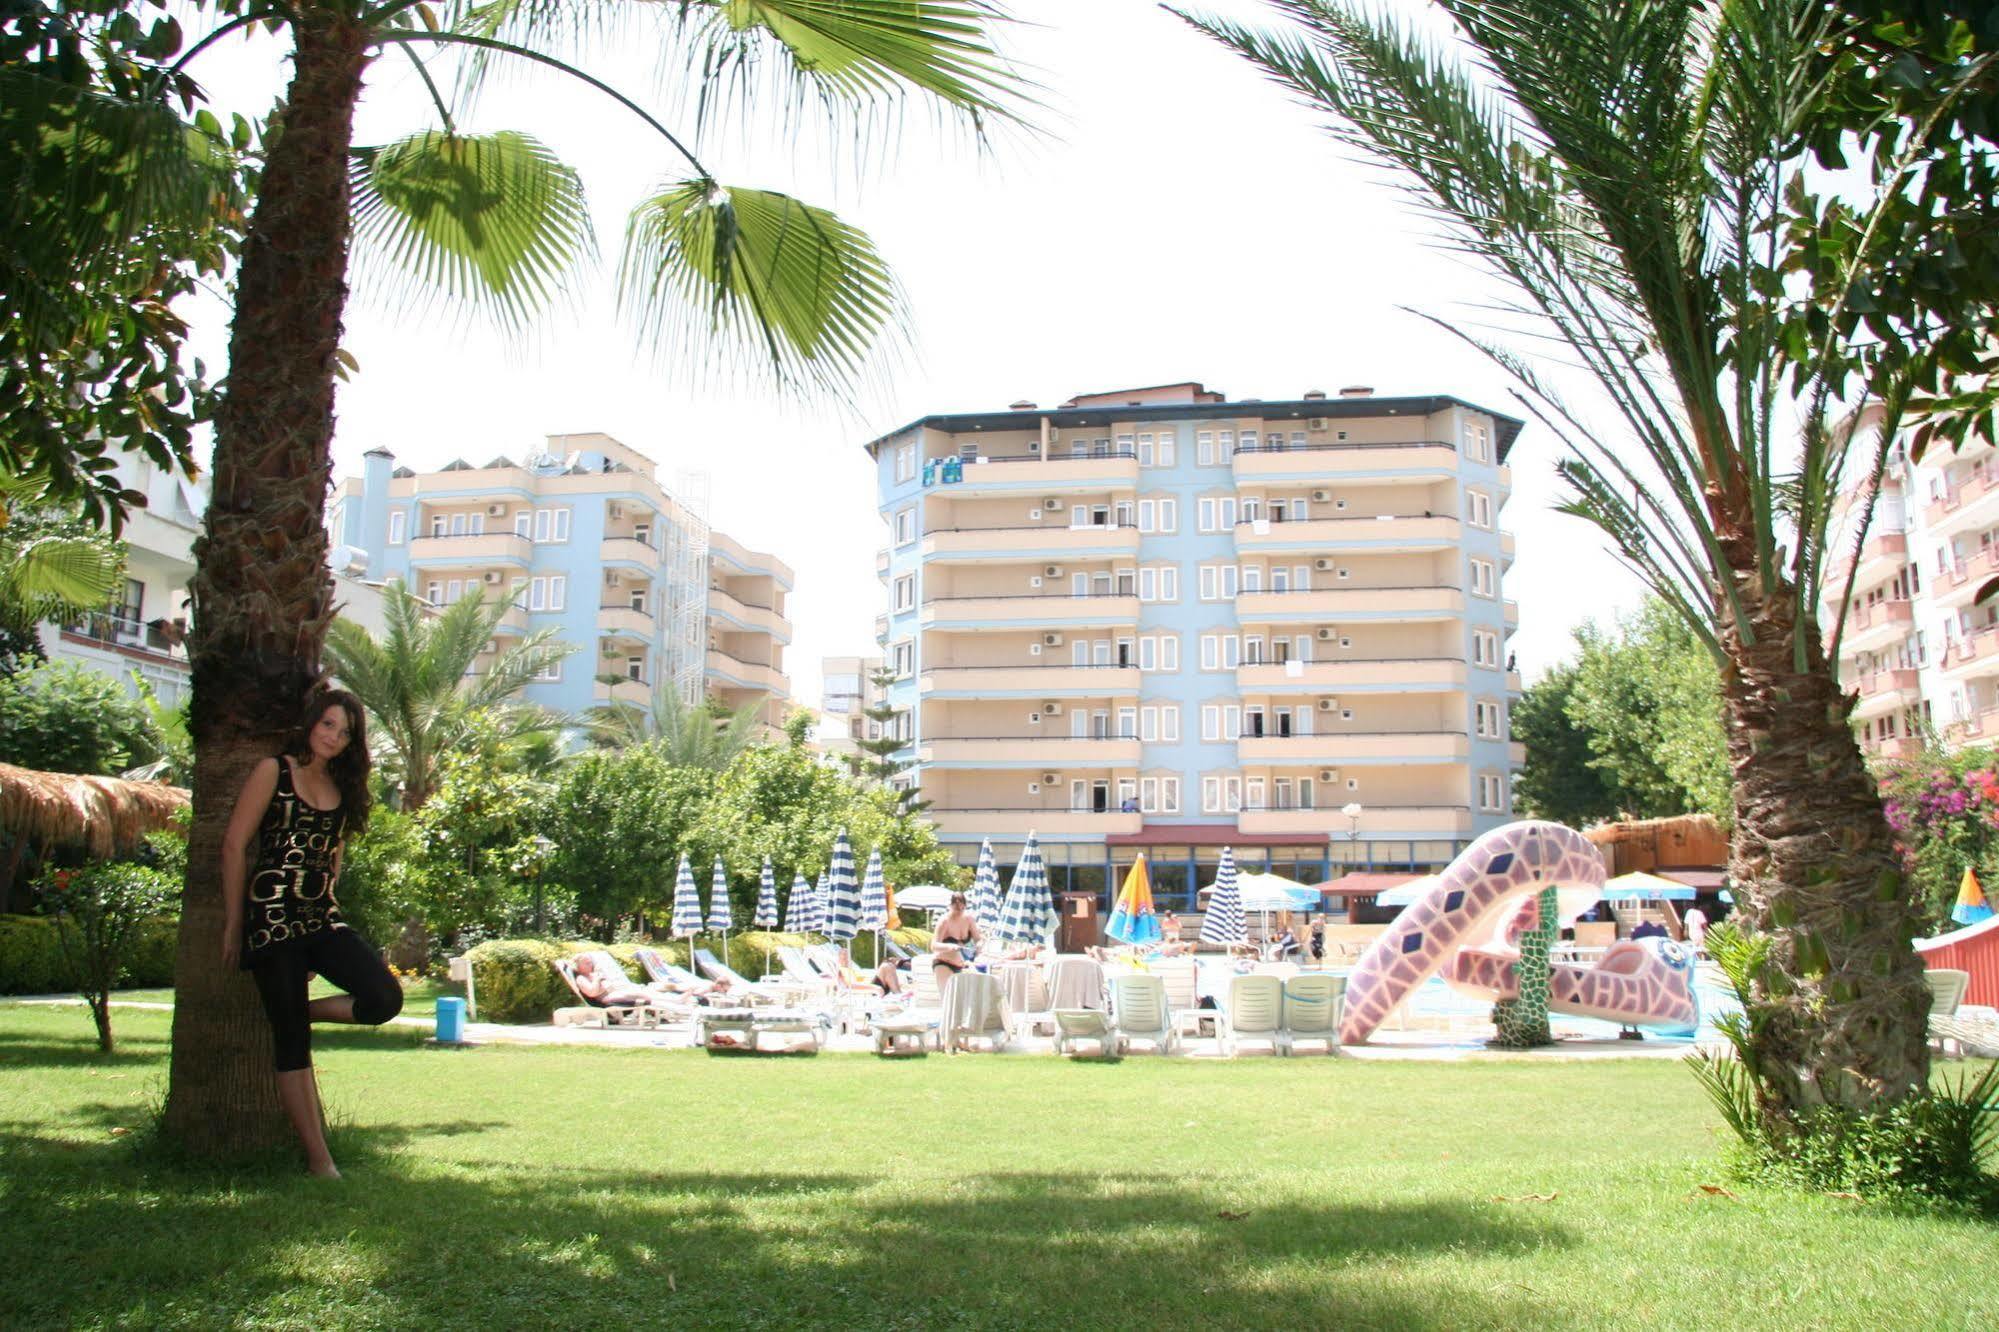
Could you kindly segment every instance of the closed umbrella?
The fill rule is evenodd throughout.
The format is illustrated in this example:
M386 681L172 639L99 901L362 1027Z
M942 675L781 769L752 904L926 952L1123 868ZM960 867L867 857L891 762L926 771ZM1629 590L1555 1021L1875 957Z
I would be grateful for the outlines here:
M858 933L861 902L851 846L846 830L842 828L836 837L829 874L826 920L823 927L828 939L845 947Z
M968 905L982 935L990 937L996 934L999 924L1002 905L998 872L989 838L982 842Z
M821 870L815 881L811 901L810 927L815 933L826 934L830 917L830 877L827 871Z
M679 861L676 881L673 912L670 927L670 936L674 938L689 938L699 933L702 926L701 901L686 857L683 853Z
M1199 936L1202 942L1224 947L1247 943L1246 923L1232 849L1225 847L1222 853L1217 875L1203 919Z
M1023 947L1044 947L1054 933L1057 919L1047 880L1046 870L1035 833L1030 832L1020 860L1012 877L995 934L998 944L1002 951Z
M754 928L763 931L775 930L779 924L779 912L773 866L767 855L762 861L759 894L752 923ZM764 955L764 974L769 975L771 952L767 940Z
M709 931L721 932L724 952L724 966L728 965L728 932L733 926L732 913L726 871L722 858L717 854L712 870L709 912L707 926Z
M888 906L884 874L879 849L871 850L861 888L860 910L857 922L857 933L874 933L876 937L875 958L879 960L881 949L879 933L888 925Z
M815 910L813 889L801 872L795 870L794 879L786 904L784 928L787 933L805 933L812 930Z
M1962 925L1972 925L1991 918L1995 912L1986 898L1974 869L1968 866L1962 878L1957 899L1951 913L1952 922Z
M1146 857L1140 853L1127 875L1106 928L1111 937L1133 944L1156 943L1164 936L1155 913Z

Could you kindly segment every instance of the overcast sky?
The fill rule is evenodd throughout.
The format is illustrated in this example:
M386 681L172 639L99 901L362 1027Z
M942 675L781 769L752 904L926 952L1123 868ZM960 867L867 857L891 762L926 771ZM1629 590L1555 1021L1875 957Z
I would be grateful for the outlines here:
M929 412L997 409L1021 397L1049 406L1079 392L1194 378L1233 397L1285 398L1365 383L1383 395L1445 393L1521 416L1502 372L1404 307L1475 321L1492 288L1459 257L1436 247L1422 220L1378 171L1349 160L1305 110L1234 57L1145 0L1018 0L1004 44L1046 89L1045 136L1004 138L985 155L914 113L869 170L830 165L824 141L753 125L705 145L707 164L725 183L771 187L832 208L871 234L901 279L914 315L913 349L883 391L855 407L790 405L653 364L615 313L609 281L628 208L659 182L685 174L655 134L602 95L553 75L513 78L489 91L463 126L532 132L582 173L597 222L602 270L578 283L565 309L519 340L443 312L413 314L361 277L343 338L361 371L339 389L336 476L355 474L364 450L385 445L413 468L531 452L545 434L604 430L659 460L666 485L685 467L707 472L711 522L752 547L774 552L798 570L787 668L801 702L817 702L822 655L873 652L872 618L886 606L872 558L885 539L861 442ZM1639 593L1591 527L1552 512L1554 443L1531 423L1513 453L1514 494L1503 515L1519 546L1505 592L1522 606L1513 647L1530 678L1570 653L1572 625L1634 604ZM263 114L288 71L275 44L230 41L197 62L219 107ZM401 53L389 51L372 71L356 141L380 143L435 124L435 115ZM643 102L664 104L647 63L609 57L589 67ZM225 360L227 309L213 300L196 314L196 345L212 366ZM1212 0L1211 12L1255 15L1255 0Z

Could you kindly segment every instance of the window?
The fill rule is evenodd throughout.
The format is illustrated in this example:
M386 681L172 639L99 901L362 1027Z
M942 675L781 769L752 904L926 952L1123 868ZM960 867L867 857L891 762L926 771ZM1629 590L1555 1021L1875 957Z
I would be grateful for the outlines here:
M1161 635L1160 644L1161 670L1171 672L1176 672L1180 669L1179 652L1180 639L1177 634Z
M433 606L442 605L443 585L440 581L429 581L426 586L425 599Z
M1200 669L1206 671L1219 670L1219 635L1207 634L1200 637ZM1204 573L1210 571L1204 569Z
M1225 457L1232 456L1235 451L1254 452L1258 446L1258 433L1253 430L1245 430L1240 433L1239 444L1232 444L1229 432L1222 432L1221 438Z
M1149 467L1154 465L1154 460L1150 436L1145 436L1143 446L1136 445L1133 434L1118 434L1116 438L1117 452L1119 456L1135 456L1140 467Z
M1142 499L1137 502L1137 524L1141 534L1153 533L1156 529L1156 520L1155 501L1148 499Z
M1233 814L1240 812L1242 805L1242 791L1241 780L1238 776L1223 779L1223 794L1224 812Z
M447 535L447 519L441 514L432 515L429 535L433 538L439 538Z
M915 444L906 443L897 447L894 460L894 478L897 484L913 480L917 473Z
M1469 425L1466 430L1466 455L1472 461L1484 463L1490 460L1488 428L1483 425Z
M1499 664L1499 640L1497 634L1489 630L1475 629L1472 634L1473 656L1474 664L1482 667L1497 668Z
M528 591L528 579L524 577L517 577L512 580L511 587L511 600L513 605L522 609L527 609Z
M1177 533L1177 500L1173 498L1163 498L1158 501L1158 531L1167 534Z
M1222 665L1224 669L1234 670L1240 663L1240 639L1237 634L1222 635L1221 642Z
M651 546L652 529L649 522L639 522L634 525L632 538L644 545Z
M1199 600L1212 601L1218 599L1218 586L1217 567L1210 564L1202 564L1198 571L1198 584Z
M1178 565L1164 565L1157 568L1159 601L1171 603L1178 601L1177 575Z
M1197 431L1196 438L1197 465L1204 466L1214 465L1215 461L1214 435L1213 431Z
M1467 520L1472 526L1489 530L1493 525L1491 496L1481 491L1472 490L1467 492Z
M1482 812L1505 812L1505 779L1501 774L1479 774L1479 804Z
M1158 778L1142 778L1139 783L1139 806L1141 812L1149 814L1158 812Z
M1226 741L1237 741L1242 735L1242 708L1238 705L1222 705L1222 739Z
M914 574L897 577L894 583L894 608L896 612L905 612L913 608L915 600L914 587Z
M548 663L540 670L531 676L534 681L543 682L558 682L561 678L561 669L562 663L559 658Z
M1221 735L1221 711L1219 705L1204 705L1201 710L1202 722L1202 740L1208 742L1220 741Z
M916 536L916 511L914 507L899 510L894 516L894 541L897 546L905 545L914 541Z
M1504 728L1503 711L1500 704L1494 701L1480 700L1475 702L1474 709L1475 732L1478 737L1486 739L1504 739Z
M1197 531L1204 533L1217 531L1216 500L1211 497L1202 497L1197 502Z
M1469 561L1472 585L1471 589L1474 594L1490 598L1495 596L1495 566L1491 561L1474 558Z
M538 576L530 580L529 610L536 612L546 611L548 607L548 577Z
M1157 462L1159 466L1170 468L1177 465L1177 434L1172 431L1163 431L1158 434L1157 451Z
M388 515L387 542L391 545L401 545L405 543L407 515L403 510L395 510Z
M1221 591L1221 597L1225 600L1233 600L1237 596L1238 586L1238 568L1231 563L1220 567Z
M1178 703L1160 706L1160 741L1168 743L1177 743L1180 739L1180 709Z
M454 604L464 597L464 585L461 579L451 579L446 582L445 601L447 605Z
M643 672L644 660L643 656L629 656L626 661L626 670L627 680L643 682L644 678Z
M1202 813L1207 814L1217 814L1221 812L1221 779L1214 777L1203 777L1202 782Z
M1180 779L1176 777L1164 777L1159 779L1159 813L1174 815L1180 813Z
M566 508L540 509L534 511L532 540L537 543L564 543L569 540L571 511Z
M913 672L914 643L908 639L894 644L891 649L891 669L896 679L908 679Z
M533 510L524 509L517 512L514 516L513 530L515 535L522 538L531 538L531 531L533 519Z

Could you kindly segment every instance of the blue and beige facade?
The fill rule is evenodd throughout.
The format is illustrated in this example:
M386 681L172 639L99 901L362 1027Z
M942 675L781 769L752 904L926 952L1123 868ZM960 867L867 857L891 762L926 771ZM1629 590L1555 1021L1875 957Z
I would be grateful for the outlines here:
M1507 711L1519 688L1506 645L1518 612L1502 591L1514 544L1499 522L1511 486L1505 459L1521 423L1451 397L1380 398L1363 389L1283 401L1231 400L1192 383L1080 396L1050 410L1023 401L1004 411L925 417L869 443L890 543L876 559L890 602L877 627L928 817L964 861L990 836L1002 854L1036 831L1058 888L1102 891L1142 848L1167 901L1208 881L1223 844L1244 861L1313 882L1346 866L1441 866L1478 833L1506 821L1518 751L1508 738Z
M334 541L354 551L373 579L401 578L436 606L474 595L511 598L512 605L475 671L511 639L546 628L580 649L524 691L528 701L575 713L613 701L644 704L659 684L674 683L690 701L706 695L737 709L754 703L765 726L780 727L791 702L783 655L792 633L785 606L795 578L789 566L708 527L702 513L659 485L652 460L605 434L549 435L544 448L520 461L501 455L479 466L457 459L430 473L399 466L386 448L367 453L362 476L339 483L328 514Z

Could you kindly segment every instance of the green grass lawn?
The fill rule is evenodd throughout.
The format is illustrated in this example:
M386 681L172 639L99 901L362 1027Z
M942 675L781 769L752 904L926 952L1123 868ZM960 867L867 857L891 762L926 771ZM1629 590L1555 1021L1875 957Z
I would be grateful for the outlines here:
M447 995L463 997L464 987L458 983L425 978L405 985L404 1015L434 1020L436 999ZM114 1000L125 1003L140 1002L172 1004L175 992L170 988L121 990L115 993ZM344 993L323 978L315 978L308 993L314 998ZM114 1007L114 1034L118 1025L118 1013Z
M320 1070L346 1180L169 1167L111 1130L143 1125L164 1083L168 1014L121 1012L122 1052L97 1057L84 1011L0 1005L0 1323L25 1327L426 1327L831 1325L845 1327L1595 1327L1991 1328L1999 1323L1999 1225L1749 1189L1720 1193L1718 1124L1685 1071L1672 1062L1421 1064L1322 1059L1081 1063L1029 1058L714 1057L691 1051L542 1048L422 1049L416 1031L321 1034Z

